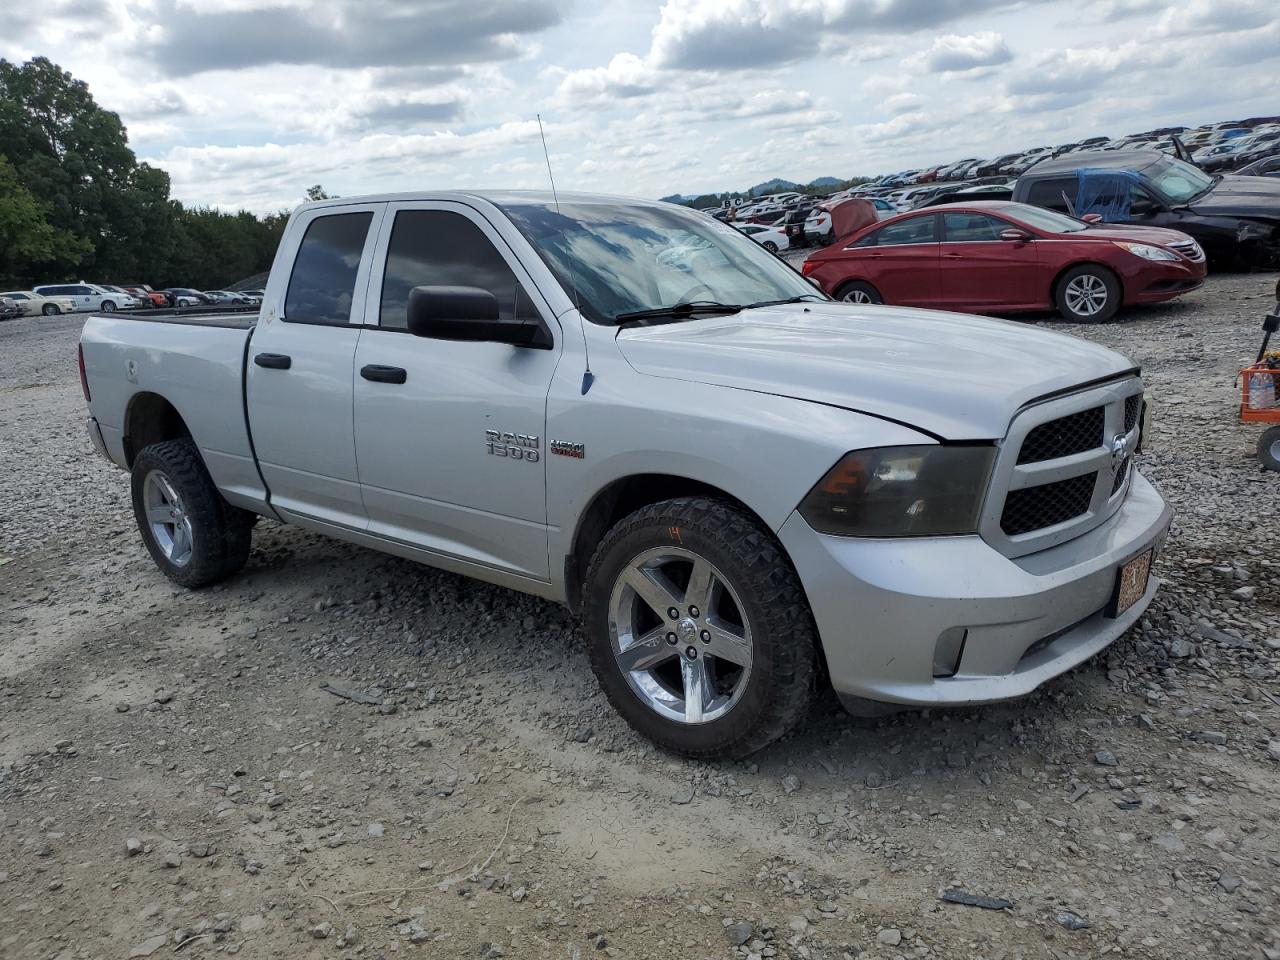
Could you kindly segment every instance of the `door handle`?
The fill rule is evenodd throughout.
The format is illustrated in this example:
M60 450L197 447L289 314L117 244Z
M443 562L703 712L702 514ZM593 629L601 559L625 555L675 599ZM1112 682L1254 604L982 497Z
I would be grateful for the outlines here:
M360 373L364 379L375 382L402 384L407 381L407 371L403 368L373 364L362 367Z
M254 363L262 368L277 369L291 369L291 357L283 354L269 353L260 353L254 356Z
M945 253L942 255L944 259L965 259L964 254L952 253Z

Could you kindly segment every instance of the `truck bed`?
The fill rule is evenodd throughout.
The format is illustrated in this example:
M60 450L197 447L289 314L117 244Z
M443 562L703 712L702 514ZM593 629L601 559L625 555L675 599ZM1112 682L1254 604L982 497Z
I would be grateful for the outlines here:
M247 330L252 328L259 320L260 310L256 307L185 307L168 309L147 309L125 313L112 313L111 317L150 322Z

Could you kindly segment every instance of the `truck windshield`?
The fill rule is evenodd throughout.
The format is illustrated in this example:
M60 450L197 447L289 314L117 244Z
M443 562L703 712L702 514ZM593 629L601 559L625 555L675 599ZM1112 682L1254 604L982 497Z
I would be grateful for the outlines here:
M1165 157L1143 170L1143 174L1151 178L1157 191L1175 205L1184 203L1205 192L1213 186L1215 179L1192 165L1171 157Z
M825 299L807 280L733 227L691 210L673 205L604 203L567 201L559 209L543 203L503 203L502 209L535 249L566 291L576 291L583 314L592 322L613 325L619 315L671 307L683 303L747 304L782 301L798 297Z

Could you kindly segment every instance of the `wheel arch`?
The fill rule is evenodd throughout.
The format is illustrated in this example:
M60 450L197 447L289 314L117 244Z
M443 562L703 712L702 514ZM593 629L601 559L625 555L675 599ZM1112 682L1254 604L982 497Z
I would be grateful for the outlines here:
M139 452L152 444L192 436L185 420L173 404L160 394L148 391L143 391L134 395L128 403L124 420L123 447L127 467L131 467Z
M568 606L576 613L581 607L583 581L596 546L612 526L624 517L647 505L682 496L705 496L731 503L757 520L766 529L770 529L760 515L742 500L720 487L685 476L660 473L645 473L616 478L596 493L578 517L570 552L565 557L565 595ZM779 549L786 552L779 542Z

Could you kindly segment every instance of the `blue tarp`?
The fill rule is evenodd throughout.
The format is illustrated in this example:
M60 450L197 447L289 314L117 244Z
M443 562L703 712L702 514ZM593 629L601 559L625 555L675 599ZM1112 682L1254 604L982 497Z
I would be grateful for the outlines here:
M1134 189L1143 182L1134 171L1097 168L1082 168L1077 172L1078 182L1077 192L1074 202L1074 215L1078 218L1090 213L1098 214L1104 222L1121 222L1129 219Z

